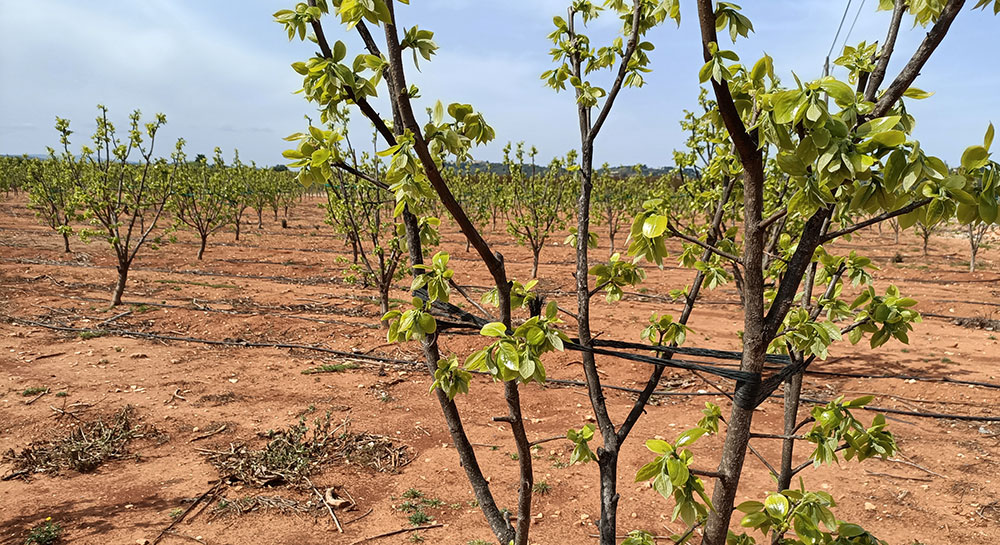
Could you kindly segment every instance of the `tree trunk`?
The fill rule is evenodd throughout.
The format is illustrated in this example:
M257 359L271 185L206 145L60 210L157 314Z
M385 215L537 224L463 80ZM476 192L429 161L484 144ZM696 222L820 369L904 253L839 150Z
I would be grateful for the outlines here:
M234 223L235 227L235 239L238 243L239 240L241 227L241 223L240 218L237 218Z
M207 234L201 234L200 239L200 246L197 255L197 260L202 260L206 248L207 242Z
M615 235L614 231L613 231L609 233L610 248L609 251L609 258L614 255L615 251Z
M539 261L539 255L541 250L541 246L536 248L532 248L532 252L533 258L532 263L531 278L533 279L537 278L538 267Z
M784 434L791 437L795 432L803 377L802 373L796 373L786 381L784 395L785 399L784 418ZM777 489L779 492L789 488L791 483L793 464L794 439L785 438L782 445L782 457Z
M389 291L391 280L390 283L386 285L379 288L380 309L383 316L389 311ZM388 320L381 322L383 329L388 329L390 324Z
M923 254L924 256L928 256L928 245L930 237L930 232L926 231L925 230L922 234L923 238Z
M257 214L257 220L258 218L257 227L258 229L262 229L262 209L258 209L256 210Z
M976 264L976 259L978 250L977 246L973 245L970 255L969 272L975 272Z
M120 263L118 267L118 277L112 298L111 305L113 307L120 305L122 301L122 297L127 280L130 263Z
M765 326L764 282L763 267L765 230L761 228L763 205L764 178L762 160L760 155L741 157L744 167L744 208L745 212L743 260L744 266L744 329L743 346L740 370L758 376L757 384L741 382L736 385L736 394L725 436L722 455L718 470L724 477L717 482L713 492L712 502L714 507L706 522L703 545L725 545L735 500L744 464L754 410L751 404L759 388L759 376L763 369L768 342Z
M71 251L69 243L69 237L68 233L63 233L64 247L64 253L71 253Z

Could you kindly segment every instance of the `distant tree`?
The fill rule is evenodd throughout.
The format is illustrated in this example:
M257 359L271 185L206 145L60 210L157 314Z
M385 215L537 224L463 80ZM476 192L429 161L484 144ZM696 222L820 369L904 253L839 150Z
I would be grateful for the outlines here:
M997 219L1000 205L996 197L996 189L1000 179L1000 171L992 163L978 170L973 183L972 194L976 200L971 202L959 203L956 214L960 223L965 224L965 232L970 244L969 272L975 272L977 257L985 236L991 229ZM992 136L992 124L988 136Z
M43 160L25 158L22 164L28 174L26 183L29 199L29 206L43 222L61 235L63 239L65 253L71 253L69 239L74 231L70 222L81 219L73 199L74 188L80 177L80 171L85 165L76 159L69 150L69 120L56 118L56 128L59 132L62 151L57 157L55 149L48 148L49 159Z
M224 171L230 187L229 191L231 212L230 218L235 230L235 240L239 242L245 212L249 205L249 197L252 186L252 180L256 170L256 165L252 162L250 166L244 165L240 160L238 150L234 150L233 164Z
M509 181L507 188L510 192L512 200L507 230L519 244L528 247L532 254L531 279L537 276L540 253L546 242L555 230L563 228L566 224L562 214L565 208L565 189L569 182L563 174L565 168L573 168L575 159L575 152L571 152L564 160L554 159L547 168L540 169L535 165L536 149L532 146L528 152L531 164L524 164L525 154L523 143L518 143L514 152L514 158L510 157L511 147L509 143L504 149L504 162L509 170Z
M220 230L232 221L234 187L221 154L221 149L216 146L212 165L208 165L204 157L190 163L184 163L183 154L178 154L177 159L181 164L176 173L175 189L170 203L178 225L186 225L198 234L200 243L197 255L198 260L202 261L209 236Z
M132 263L140 250L149 239L169 200L184 141L178 139L172 165L153 156L156 134L166 122L164 114L156 114L155 121L141 125L141 113L137 110L130 115L128 135L125 140L120 139L113 124L109 121L107 108L99 104L96 131L92 137L94 148L83 146L80 159L88 164L81 169L74 195L74 202L83 212L83 216L92 226L81 231L81 238L101 237L110 245L116 255L118 278L111 300L112 307L120 304Z
M5 194L13 193L17 194L26 184L30 176L28 168L34 159L25 154L21 156L12 156L0 155L0 190L3 190Z
M403 229L397 223L396 202L384 179L386 168L377 155L362 154L359 158L349 139L345 114L341 113L341 118L327 130L310 126L308 133L298 133L288 138L300 141L300 147L315 149L324 144L329 152L320 161L301 159L298 166L313 165L311 170L301 169L299 177L303 185L322 184L327 196L327 221L349 240L364 269L366 281L370 279L378 291L381 312L384 316L389 311L392 283L409 270L405 263L406 246L402 236ZM297 152L288 151L284 154L291 159L300 159ZM383 326L389 328L389 321L382 321ZM330 168L331 162L339 168Z

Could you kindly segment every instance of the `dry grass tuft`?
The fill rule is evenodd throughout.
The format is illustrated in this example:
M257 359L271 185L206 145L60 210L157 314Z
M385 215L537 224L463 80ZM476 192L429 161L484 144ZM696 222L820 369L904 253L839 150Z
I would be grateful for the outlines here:
M368 433L354 434L347 431L349 420L345 419L339 425L333 426L328 413L324 418L317 419L310 430L304 417L296 424L285 430L268 432L266 445L259 449L253 449L245 444L230 444L228 451L205 451L211 464L216 468L223 479L232 482L239 482L258 488L281 485L304 486L307 477L316 471L319 466L337 460L370 468L382 472L394 472L409 462L406 445L396 445L387 437Z
M13 464L13 469L3 480L18 477L27 478L36 473L56 474L65 469L72 469L83 473L92 471L107 461L121 459L129 456L128 445L132 440L159 435L155 428L140 423L133 407L127 406L109 417L104 417L88 422L82 422L66 436L48 441L35 441L18 454L12 449L3 455L3 462Z

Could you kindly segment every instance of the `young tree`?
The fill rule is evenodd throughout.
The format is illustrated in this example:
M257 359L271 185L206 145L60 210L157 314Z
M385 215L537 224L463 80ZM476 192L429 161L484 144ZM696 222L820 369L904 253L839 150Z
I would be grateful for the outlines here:
M225 170L224 174L228 179L230 189L230 199L231 219L235 232L235 240L239 241L245 213L249 205L249 198L253 185L252 181L257 169L255 161L248 166L240 161L238 150L234 150L233 164Z
M181 165L177 170L174 190L170 202L178 224L187 226L195 231L199 238L198 260L202 261L209 236L220 230L231 222L234 188L231 180L226 174L227 168L222 157L220 148L216 147L214 151L213 165L209 165L204 158L191 162L186 162L182 153L175 158Z
M960 172L951 176L941 160L924 154L908 137L913 124L900 101L963 3L912 5L918 23L934 25L926 41L893 84L878 95L896 31L870 69L863 62L851 69L859 92L832 77L781 88L767 56L749 69L732 63L736 54L720 49L716 31L728 28L733 39L752 30L750 21L733 4L697 1L706 63L700 74L715 96L714 116L727 132L717 180L723 184L700 225L676 225L669 198L649 199L631 225L629 251L632 262L616 259L591 267L587 243L576 244L578 343L596 424L568 431L576 461L596 460L600 474L600 544L617 544L618 455L663 373L686 338L686 324L702 286L719 280L722 262L732 265L745 307L740 369L710 370L737 381L729 418L723 420L721 407L709 406L701 422L672 441L650 440L647 445L657 456L635 476L677 503L674 512L692 526L705 524L704 544L726 543L756 406L786 382L786 428L797 425L801 373L845 333L855 343L867 335L873 348L895 338L905 342L912 323L920 317L893 286L880 295L868 284L866 257L827 255L820 246L865 227L927 207L928 222L942 221L955 214L955 203L970 201L969 173L988 164L991 138L966 152ZM527 544L530 525L532 462L521 413L519 383L545 380L543 354L571 345L559 329L555 303L514 327L510 312L526 298L507 277L503 260L481 236L441 176L445 157L465 157L473 144L492 140L493 132L469 105L437 105L428 124L418 126L411 102L419 91L406 82L402 53L407 49L429 61L437 47L429 30L412 27L399 36L394 1L329 3L316 0L274 14L292 38L312 32L320 53L292 67L303 76L303 96L319 105L324 124L338 105L354 106L376 127L391 160L386 177L403 219L412 264L420 273L413 286L429 288L410 310L389 312L389 340L419 340L456 449L488 524L501 543ZM574 86L581 135L577 238L589 242L595 140L623 86L641 86L652 46L642 36L668 17L679 19L679 4L672 1L607 2L624 23L620 39L595 49L576 26L597 16L600 9L586 0L573 1L566 19L555 18L555 68L542 76L554 87ZM603 341L591 338L590 298L604 288L612 301L615 290L643 279L638 262L662 264L668 237L676 237L703 250L690 260L697 280L682 292L686 304L679 319L657 315L643 333L657 355L646 385L626 417L616 426L607 410L595 356ZM416 215L431 189L459 226L493 277L500 318L480 328L489 344L461 364L438 353L438 324L430 310L448 302L448 262L443 256L424 268ZM482 473L452 398L470 386L469 369L484 369L503 384L510 428L517 448L519 478L516 523L503 516ZM784 433L781 468L773 472L781 489L760 502L738 506L749 514L740 522L784 543L877 543L867 531L835 519L828 494L790 490L787 483L801 468L792 463L794 432ZM867 428L850 414L868 400L836 400L814 413L815 423L806 438L817 446L811 460L829 463L841 448L849 459L891 454L896 447L879 416ZM332 135L309 133L287 155L303 176L326 182L338 168ZM689 446L704 434L720 432L720 421L726 424L723 452L717 471L694 468ZM359 35L367 51L347 61L347 45L327 42L321 21L331 10ZM391 127L368 101L384 82L393 118ZM616 78L607 92L588 80L597 69L617 67ZM782 371L766 379L761 375L769 352L785 351ZM840 299L846 281L865 287L852 305ZM766 255L767 240L778 224L775 259ZM368 24L384 31L384 55ZM717 480L710 501L700 477ZM603 445L594 451L587 445L599 430ZM905 2L892 4L897 29ZM635 534L628 545L652 541L652 536ZM756 543L746 534L731 536L738 544ZM742 225L722 228L728 213ZM816 282L827 286L818 298L812 291Z
M342 122L338 124L339 131L312 129L320 132L324 140L341 139L346 148L342 150L339 145L331 148L335 155L333 161L344 163L349 172L339 168L331 172L331 178L323 184L327 197L326 203L328 222L347 237L364 268L366 283L369 278L378 290L381 313L385 315L390 309L390 292L393 282L406 272L406 267L399 264L404 258L405 246L400 227L393 214L396 203L383 180L385 167L378 158L362 154L360 162L348 138L345 115ZM389 321L383 321L383 326L389 328Z
M157 114L154 121L141 124L141 114L137 109L129 117L128 137L120 139L113 123L109 121L107 108L99 104L96 131L92 138L94 148L83 146L80 160L87 163L80 171L75 186L74 201L91 226L80 232L85 241L94 236L102 238L110 245L117 259L118 278L111 299L112 307L120 304L132 263L139 251L147 242L169 200L184 141L178 140L171 166L163 159L154 158L154 148L157 132L167 122L164 114Z
M992 163L976 172L973 181L972 194L977 196L973 202L959 203L956 214L959 222L965 226L966 235L970 244L969 272L974 272L976 268L976 260L984 238L998 218L998 209L1000 205L995 198L997 192L996 188L1000 174ZM991 124L987 139L991 137L993 132Z
M723 49L716 31L727 28L733 41L753 30L752 23L731 4L697 0L705 64L700 73L701 81L711 85L718 111L743 170L742 245L740 255L730 257L740 265L743 278L744 320L742 370L760 378L768 347L784 344L800 363L790 369L786 389L786 429L796 421L798 393L795 382L811 358L825 357L825 346L843 333L815 320L820 312L847 312L856 322L847 328L854 343L869 332L873 348L894 337L906 342L910 322L919 316L906 309L913 303L890 288L883 298L870 288L850 306L839 304L836 295L844 263L833 270L827 290L816 300L812 299L818 247L865 227L903 214L922 214L931 225L954 215L956 203L970 199L968 172L986 163L991 139L965 153L961 174L951 175L942 160L924 154L908 136L913 124L900 99L928 96L910 86L946 33L965 1L909 4L909 9L919 25L933 24L924 41L890 85L879 94L907 2L881 1L880 7L894 10L887 39L873 64L866 47L848 48L837 63L848 68L855 88L829 77L785 89L777 86L769 56L759 60L751 70L735 63L737 54ZM737 385L736 400L731 410L711 510L705 524L705 542L713 545L725 543L750 433L754 403L746 400L763 395L759 383L746 381ZM792 244L775 291L767 292L764 248L767 228L779 217L797 215L805 221L800 231L790 234ZM790 178L794 192L783 209L765 217L765 154L775 157L782 172ZM779 487L788 486L792 439L785 441ZM788 506L792 495L781 492L775 502ZM768 533L770 517L764 516L757 527ZM802 309L792 312L802 284ZM878 211L878 215L862 221L854 221ZM776 539L781 539L784 527L777 529Z
M0 155L0 190L3 190L6 196L12 192L16 195L30 180L29 167L32 163L33 159L26 154L21 156L14 156Z
M264 210L269 206L271 202L277 199L275 195L278 190L274 183L275 179L267 168L258 168L254 162L249 179L251 184L246 197L246 201L250 207L256 212L257 220L257 228L262 230L263 226L262 218Z
M69 120L57 118L55 128L59 131L62 150L58 157L54 149L48 148L49 156L48 160L38 160L26 159L21 163L27 174L26 186L28 191L29 205L44 222L62 236L64 244L64 253L71 253L69 239L74 232L71 222L80 219L73 198L74 186L80 175L80 169L84 167L83 163L75 158L69 150Z
M566 182L562 177L564 169L574 167L574 154L568 154L565 161L555 158L548 167L540 172L535 163L537 151L533 146L528 152L531 162L530 166L524 163L525 153L523 143L518 143L512 160L510 156L511 147L509 143L504 149L504 163L508 168L510 174L506 187L511 193L510 220L506 228L519 244L527 246L532 254L531 278L537 278L540 253L546 242L555 230L564 227L562 215Z
M597 217L609 232L609 256L614 255L617 249L616 242L621 229L637 210L647 191L645 187L651 180L645 179L637 165L631 174L612 172L608 165L604 164L597 172L594 184L594 190L597 196L594 200L594 208Z

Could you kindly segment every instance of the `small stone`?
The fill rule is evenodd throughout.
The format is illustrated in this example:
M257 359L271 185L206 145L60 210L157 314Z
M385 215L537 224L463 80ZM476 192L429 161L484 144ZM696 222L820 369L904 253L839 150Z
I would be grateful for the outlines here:
M238 382L238 379L236 378L231 378L230 377L229 382L234 384Z
M878 510L876 506L870 502L865 502L864 505L864 509L867 511L873 511Z
M630 515L631 518L637 518L637 514L636 512L632 512Z
M585 520L589 519L589 514L583 513L585 514L581 514L580 517L581 520Z

